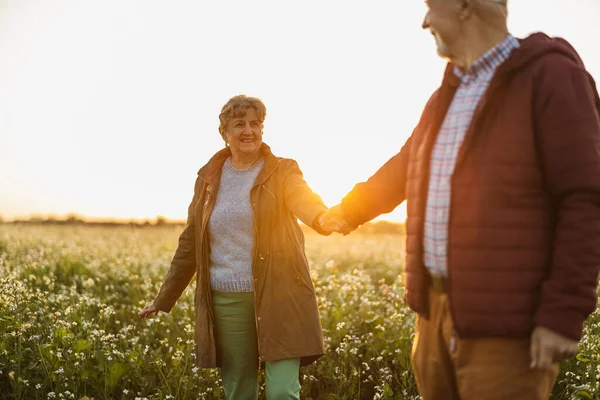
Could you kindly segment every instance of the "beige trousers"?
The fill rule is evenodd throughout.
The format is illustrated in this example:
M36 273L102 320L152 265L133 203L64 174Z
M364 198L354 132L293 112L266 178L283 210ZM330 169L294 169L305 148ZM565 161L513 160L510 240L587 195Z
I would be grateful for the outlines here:
M423 400L505 400L547 400L550 395L558 374L558 364L553 364L551 369L545 370L530 369L529 339L486 338L480 339L460 339L455 334L449 307L448 296L431 288L429 293L430 309L430 320L417 317L416 332L411 358L418 387Z

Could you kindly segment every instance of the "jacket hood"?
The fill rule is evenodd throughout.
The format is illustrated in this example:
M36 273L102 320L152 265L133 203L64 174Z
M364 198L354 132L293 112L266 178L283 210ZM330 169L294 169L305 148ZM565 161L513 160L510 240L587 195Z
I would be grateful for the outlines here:
M507 74L513 74L518 72L532 63L545 56L551 54L560 54L578 65L584 68L584 63L574 48L565 39L558 37L551 37L538 31L523 39L519 39L520 47L515 49L507 61L499 67L498 73ZM443 78L453 86L457 86L460 82L458 77L455 76L454 71L455 64L449 62Z
M510 71L514 71L523 68L542 57L549 54L555 53L560 54L569 59L578 65L584 67L584 63L574 48L565 39L558 37L550 37L543 33L538 32L533 34L526 38L519 40L521 46L514 51L513 55L508 59L506 68Z

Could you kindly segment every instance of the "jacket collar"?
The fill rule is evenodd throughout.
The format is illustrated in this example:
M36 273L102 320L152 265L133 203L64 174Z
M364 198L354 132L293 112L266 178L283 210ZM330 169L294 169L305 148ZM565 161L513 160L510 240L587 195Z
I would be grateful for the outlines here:
M218 187L221 175L221 171L226 159L231 156L231 149L227 147L214 154L207 164L202 167L198 172L198 176L211 186ZM262 184L271 174L277 166L279 161L277 157L271 152L271 148L266 143L262 143L260 150L261 154L264 160L264 165L255 182L255 185Z

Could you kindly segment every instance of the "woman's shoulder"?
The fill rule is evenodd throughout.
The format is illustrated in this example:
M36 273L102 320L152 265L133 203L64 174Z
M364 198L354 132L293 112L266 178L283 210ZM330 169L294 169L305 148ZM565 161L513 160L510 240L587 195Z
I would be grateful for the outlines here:
M299 165L296 160L289 158L281 157L277 157L278 163L278 167L283 171L290 172L294 170L298 170L300 169Z
M212 156L197 172L198 176L203 177L211 175L218 171L220 171L226 159L231 156L231 151L228 147L219 151Z

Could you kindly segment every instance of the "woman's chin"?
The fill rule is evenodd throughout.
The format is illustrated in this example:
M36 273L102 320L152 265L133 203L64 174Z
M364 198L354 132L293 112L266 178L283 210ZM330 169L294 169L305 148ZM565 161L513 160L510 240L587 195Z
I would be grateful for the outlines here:
M247 156L253 155L259 152L260 147L253 143L254 144L243 144L238 147L239 154L240 153L244 155Z

